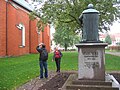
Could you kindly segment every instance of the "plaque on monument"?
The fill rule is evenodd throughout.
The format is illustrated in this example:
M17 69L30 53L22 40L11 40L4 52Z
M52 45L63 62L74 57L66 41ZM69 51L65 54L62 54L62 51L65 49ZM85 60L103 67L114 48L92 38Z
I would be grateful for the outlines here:
M105 62L104 57L105 53L104 49L107 44L105 43L92 43L94 44L90 43L83 43L75 45L78 47L79 56L78 54L78 64L79 62L78 67L78 79L82 79L93 80L105 80L105 66L104 68L105 63L104 60Z

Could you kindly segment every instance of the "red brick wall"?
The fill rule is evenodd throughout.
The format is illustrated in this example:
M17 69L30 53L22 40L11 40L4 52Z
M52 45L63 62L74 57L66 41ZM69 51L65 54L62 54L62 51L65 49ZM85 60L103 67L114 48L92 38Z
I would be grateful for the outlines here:
M30 53L37 53L36 49L36 45L37 46L39 41L38 40L38 35L36 30L37 28L36 29L37 21L38 20L33 20L35 21L30 21Z
M50 45L51 47L50 42L50 27L51 26L47 25L44 30L43 35L43 42L45 43L46 47L46 48L48 51L49 53L50 51Z
M8 40L7 44L7 48L8 56L16 56L25 54L29 53L29 15L18 7L19 8L14 8L10 3L8 6L8 35L7 42ZM20 47L22 39L21 34L21 30L20 30L15 26L20 23L24 23L23 24L25 27L25 45L26 43L25 47Z
M1 4L0 11L0 56L17 56L30 53L37 53L36 48L36 47L39 43L43 43L42 42L46 44L46 47L49 52L50 52L50 29L49 25L45 28L44 32L41 32L40 35L37 34L36 29L37 20L31 21L29 18L28 12L22 8L21 8L17 6L17 8L13 7L10 3L6 3L8 4L7 21L7 33L6 32L6 4L5 0L0 0L0 6ZM21 30L20 30L15 26L20 23L21 23L25 26L25 47L20 47L22 41L22 37L21 33L22 34ZM6 34L7 35L7 39L6 36Z
M0 0L0 56L5 56L6 54L6 4L5 0Z
M37 53L36 48L36 46L40 43L44 43L46 45L46 49L47 49L49 53L50 51L50 30L49 25L45 27L44 32L40 32L40 34L37 33L37 27L36 29L37 20L33 20L35 21L31 21L30 26L31 26L31 30L30 28L31 32L30 30L31 34L30 37L31 35L30 42L31 43L30 46L31 44L30 48L31 46L30 51L32 53ZM49 39L49 40L48 41L48 39Z

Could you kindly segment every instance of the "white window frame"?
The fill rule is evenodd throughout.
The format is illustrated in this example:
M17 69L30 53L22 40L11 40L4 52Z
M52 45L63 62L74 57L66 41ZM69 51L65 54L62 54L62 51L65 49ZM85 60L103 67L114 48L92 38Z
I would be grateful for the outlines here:
M16 25L18 29L22 31L22 42L20 46L21 47L25 47L25 26L21 23L17 25Z

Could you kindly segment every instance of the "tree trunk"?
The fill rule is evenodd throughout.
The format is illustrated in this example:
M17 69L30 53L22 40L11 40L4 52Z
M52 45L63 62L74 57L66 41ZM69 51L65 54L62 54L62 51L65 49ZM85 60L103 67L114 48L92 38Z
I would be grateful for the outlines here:
M63 47L65 47L65 51L67 51L67 44L65 42L65 46Z

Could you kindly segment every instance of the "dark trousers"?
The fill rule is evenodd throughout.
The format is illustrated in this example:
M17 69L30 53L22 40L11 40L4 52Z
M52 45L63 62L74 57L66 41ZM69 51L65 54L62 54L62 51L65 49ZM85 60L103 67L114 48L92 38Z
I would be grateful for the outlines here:
M48 72L47 65L47 61L44 61L40 60L40 78L43 78L43 75L46 79L48 76ZM44 71L45 69L45 73Z
M60 65L61 59L59 58L55 58L56 65L57 69L56 72L60 72Z

